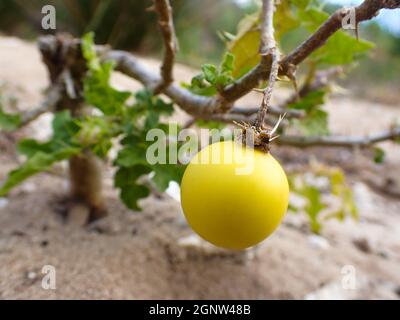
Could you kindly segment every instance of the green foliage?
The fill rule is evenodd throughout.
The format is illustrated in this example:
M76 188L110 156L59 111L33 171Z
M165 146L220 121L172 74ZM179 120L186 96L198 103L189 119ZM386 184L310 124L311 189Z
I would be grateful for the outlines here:
M355 59L364 55L369 49L373 48L373 44L364 40L358 40L344 31L340 30L331 36L324 45L313 53L309 58L319 64L327 66L347 64L352 63ZM303 26L310 32L314 32L323 22L329 18L329 14L316 7L309 6L305 8L298 10L298 16L303 22Z
M321 106L325 103L325 99L327 94L327 89L319 89L321 90L312 91L304 97L298 101L289 105L288 108L291 109L303 110L306 116L301 119L294 119L291 121L294 128L298 129L302 134L307 136L322 135L329 135L328 122L328 114L326 111L322 110Z
M229 52L234 55L235 59L232 75L237 79L246 73L258 63L260 59L259 54L260 38L260 34L258 26L259 24L259 13L257 12L251 15L248 15L239 22L236 35L227 45Z
M315 31L329 16L321 7L319 1L305 0L299 1L282 1L278 4L274 17L275 36L279 45L282 45L283 38L299 32L299 29L303 29L309 34ZM227 49L235 56L235 61L232 75L236 78L240 77L253 68L260 60L259 50L260 42L259 19L259 11L253 14L246 16L238 25L237 32L227 44ZM369 49L373 47L372 43L362 40L358 40L344 31L340 30L329 38L326 44L314 52L308 59L321 67L336 65L350 64L360 57L364 55Z
M207 96L211 96L216 94L218 90L229 84L233 82L234 79L232 74L234 66L234 57L232 53L227 52L224 56L221 64L219 68L214 65L210 64L204 64L201 69L202 69L202 73L192 78L191 85L183 84L184 87L197 94Z
M5 97L0 93L0 133L2 131L1 130L8 131L12 131L18 128L21 124L21 116L18 114L9 113L4 111L4 105L13 105L16 103L16 99ZM0 86L0 90L2 89Z
M8 131L12 131L18 128L21 122L21 118L19 114L14 114L6 113L3 109L1 103L0 106L0 132L1 130Z
M109 84L114 65L111 61L101 62L96 53L94 46L94 35L90 33L83 37L82 52L87 62L88 73L84 81L84 96L86 104L92 107L92 113L74 118L67 112L57 113L53 121L53 137L48 141L43 143L30 139L22 140L18 146L18 152L27 158L24 164L10 173L7 179L0 189L0 196L6 194L16 185L32 175L48 169L53 163L67 159L87 149L102 158L106 158L111 148L117 143L121 146L113 164L116 170L114 184L120 191L120 197L126 206L134 210L139 210L138 200L148 197L150 193L149 187L143 182L143 175L151 180L161 192L165 190L171 181L180 182L184 169L183 165L168 163L175 162L170 157L179 145L171 132L158 143L166 148L164 163L150 163L147 158L147 152L155 142L147 140L146 136L150 129L160 129L167 133L167 125L165 118L174 113L173 105L154 95L148 90L142 90L135 93L117 90ZM193 78L190 84L182 84L194 93L205 96L214 96L224 87L244 75L260 61L259 48L260 43L259 12L247 16L239 23L236 35L225 32L220 32L227 41L227 50L219 66L212 64L204 64L201 69L201 73ZM315 173L315 178L324 177L329 180L329 190L322 190L299 175L291 179L292 190L307 200L307 204L303 208L310 220L311 231L320 233L323 221L329 218L343 219L348 215L356 217L357 213L350 188L346 184L343 173L337 169L324 170ZM308 34L315 31L329 16L323 11L319 1L307 0L291 0L278 3L274 18L277 43L282 47L283 39L301 30ZM337 31L325 44L307 59L316 68L321 68L352 63L367 52L372 46L369 42L359 41L344 31ZM310 92L299 100L291 104L287 108L305 111L305 118L291 120L291 126L307 136L329 134L327 112L322 109L328 91L324 89ZM5 113L0 105L0 128L7 130L14 130L20 124L20 116ZM324 198L327 193L340 200L341 205L324 216L322 213L330 209ZM216 122L199 120L195 123L201 127L216 128L221 129L222 125ZM383 151L377 148L374 159L378 162L383 160ZM107 1L99 9L102 16L111 2ZM99 24L101 17L92 21L90 25L95 29ZM180 128L175 128L177 134Z
M344 174L339 168L331 168L319 167L314 174L308 175L303 175L297 174L289 177L291 191L305 199L305 204L301 208L290 205L293 211L303 210L308 215L310 226L310 230L314 233L319 234L322 230L324 222L333 218L342 221L348 216L358 220L358 215L351 188L346 183ZM326 196L334 197L337 200L338 206L330 206L326 200ZM322 185L319 183L322 178Z
M150 175L152 180L162 192L167 188L170 181L180 182L185 166L174 164L150 164L146 156L148 148L153 142L147 141L146 135L150 129L162 129L165 133L167 126L161 118L172 114L174 110L172 105L155 96L148 90L138 91L134 96L134 102L130 104L131 93L118 91L110 85L110 79L113 66L110 62L100 63L94 50L93 35L89 34L84 37L82 49L88 65L89 71L85 81L85 98L87 103L103 113L100 117L87 117L78 121L81 130L80 135L80 143L88 147L99 155L105 156L112 145L112 139L118 139L122 147L113 163L117 170L114 183L116 188L120 189L120 198L128 208L139 211L138 200L147 197L150 193L149 188L140 182L143 175ZM205 68L209 81L213 76L211 69ZM173 142L165 142L167 155ZM226 66L221 68L221 74L228 71ZM217 78L213 80L213 84L218 84L219 73Z
M87 33L82 40L82 49L83 55L88 62L87 64L89 72L84 82L84 95L87 103L95 107L104 113L104 115L121 115L123 106L127 99L131 96L131 92L119 91L109 85L109 81L113 68L113 63L109 61L101 64L96 54L93 42L94 37L93 33Z
M105 158L108 154L115 141L119 141L122 146L113 164L116 168L115 185L120 191L121 200L131 209L138 210L137 200L147 197L150 193L149 188L140 182L141 176L151 174L151 178L156 186L162 191L166 189L170 181L180 182L184 169L183 165L163 164L158 163L150 164L146 158L146 151L153 142L145 140L148 130L158 128L167 131L167 125L162 121L162 117L171 115L174 109L172 103L167 103L147 90L138 91L134 96L129 92L117 90L110 85L110 79L114 64L110 62L101 63L94 49L93 34L88 34L83 37L82 46L82 51L87 62L88 72L84 82L84 92L85 102L95 110L99 111L94 115L90 114L72 118L68 111L60 112L55 115L52 126L53 130L52 138L48 141L43 143L30 139L22 140L18 145L18 152L27 157L25 163L10 173L7 179L0 189L0 195L5 195L15 186L36 173L47 170L53 163L67 159L85 150L90 150L100 157ZM220 69L213 85L220 83L229 73L229 69L232 62L231 57L227 57ZM165 141L167 155L171 146L177 147L173 141ZM207 74L208 79L213 75ZM5 122L9 125L10 121Z
M384 150L378 147L374 148L374 162L378 164L379 164L383 163L385 158L385 154Z
M138 164L139 165L133 165L129 167L120 167L116 173L114 179L114 186L120 189L120 198L128 208L135 210L140 210L140 209L136 201L141 198L146 198L150 193L148 188L142 185L137 182L138 178L151 172L151 168L147 166Z
M60 112L55 115L52 125L53 129L53 136L49 141L42 143L32 139L21 140L17 148L19 153L26 156L27 160L18 168L10 172L6 180L0 187L0 196L4 196L14 187L33 175L48 169L56 162L67 159L81 151L81 147L73 142L73 137L77 131L78 127L74 123L68 112Z

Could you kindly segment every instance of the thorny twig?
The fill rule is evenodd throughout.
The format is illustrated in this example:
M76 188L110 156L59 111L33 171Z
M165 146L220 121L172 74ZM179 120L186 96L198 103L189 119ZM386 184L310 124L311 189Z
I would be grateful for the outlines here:
M257 86L263 81L276 74L270 70L277 67L269 55L265 56L256 67L232 84L228 85L215 97L206 97L197 95L172 82L172 68L174 60L174 52L168 41L166 48L163 65L161 76L146 68L142 62L130 53L122 51L113 51L101 46L96 46L97 50L102 52L104 59L110 59L116 62L117 70L141 82L145 87L156 88L162 84L163 92L182 109L196 118L210 119L214 117L223 121L227 119L237 120L252 117L256 110L244 108L235 107L229 112L223 115L218 115L221 105L230 102L232 106L234 102ZM345 11L342 9L333 14L319 29L291 53L282 59L278 65L280 65L279 74L285 74L302 61L314 51L325 43L327 39L341 27L341 20ZM400 0L365 0L362 4L354 8L358 23L373 18L381 8L393 9L400 7ZM342 144L341 139L327 137L306 139L299 137L295 139L283 135L279 143L303 146L328 141L337 145ZM271 113L276 115L284 111L284 106L270 106ZM288 118L302 116L301 111L291 109L288 113ZM41 114L44 108L39 107L37 113L25 118L36 118L35 114ZM380 137L389 139L392 135L381 135ZM382 141L381 139L371 139L372 143ZM165 30L173 32L173 28L167 26ZM165 3L169 5L168 1L157 0L156 2ZM57 41L55 37L51 38L47 41ZM48 105L46 98L42 105ZM399 132L395 130L395 136L399 136ZM80 41L73 40L77 46ZM263 1L269 4L273 1ZM174 33L169 35L174 38ZM169 6L168 14L171 14ZM164 40L170 36L164 36Z
M258 65L242 77L233 83L226 86L217 96L211 97L199 96L173 83L164 89L164 93L185 111L195 116L204 114L215 113L221 110L221 105L230 102L233 108L233 103L259 85L261 81L267 80L270 74L272 61L264 57ZM291 53L281 60L279 73L284 74L295 67L315 50L322 46L325 41L341 27L341 19L342 15L338 14L343 11L341 9L334 14L312 35ZM145 67L142 62L131 54L123 51L109 51L104 57L113 60L117 63L117 70L130 76L142 83L147 87L153 87L160 83L161 78L153 72ZM374 17L381 8L393 8L400 7L400 0L365 0L363 4L354 8L358 22L370 19Z
M395 140L400 138L400 127L394 127L394 128L384 131L368 136L356 136L352 137L346 136L311 136L307 137L303 136L297 136L281 135L278 141L279 144L287 145L305 148L306 147L318 146L325 147L351 147L349 148L357 147L364 148L369 147L374 144L380 142L388 140Z
M274 0L263 0L262 12L261 19L261 35L260 54L264 57L270 54L271 58L271 66L268 84L263 93L263 97L260 109L257 115L255 123L255 127L259 129L263 128L264 121L267 113L274 85L277 79L279 68L279 51L276 46L274 35L273 19L274 13Z
M158 14L159 18L158 21L160 28L164 41L165 50L162 64L161 69L161 81L159 82L154 90L155 93L160 93L173 82L173 76L172 74L176 51L178 50L177 40L174 27L172 13L172 9L170 4L168 0L154 0L154 6L155 10Z
M324 44L330 36L331 36L342 27L343 19L352 12L355 14L357 26L361 21L370 20L378 14L380 9L391 9L400 8L400 0L364 0L364 2L358 6L353 8L343 8L338 10L332 15L307 39L302 43L291 53L284 58L281 62L281 74L287 74L287 71L299 64L313 52Z
M49 90L40 105L33 109L24 113L21 118L20 128L21 127L25 126L36 119L43 114L47 112L55 111L56 106L61 99L62 95L62 86L58 84L59 85L54 85L49 88Z

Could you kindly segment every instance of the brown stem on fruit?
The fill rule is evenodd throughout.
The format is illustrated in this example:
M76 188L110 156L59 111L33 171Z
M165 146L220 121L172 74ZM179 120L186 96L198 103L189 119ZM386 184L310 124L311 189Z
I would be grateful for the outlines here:
M267 56L271 61L271 66L269 72L269 79L267 87L263 91L263 97L262 102L253 125L242 125L243 134L242 141L244 144L253 146L267 152L269 151L269 144L275 137L273 136L276 131L279 124L283 119L280 118L276 126L271 130L267 129L264 125L270 102L274 85L278 77L279 65L279 51L276 46L273 23L274 4L274 0L263 0L261 15L260 50L261 59L265 60Z
M278 76L279 66L279 50L277 49L274 34L274 0L263 0L263 4L261 18L261 39L260 52L261 56L271 56L271 62L272 60L271 68L269 76L268 84L263 93L263 97L260 109L257 115L257 118L255 122L255 127L262 130L264 126L264 121L267 115L268 109L272 95L272 91L274 87L276 80Z

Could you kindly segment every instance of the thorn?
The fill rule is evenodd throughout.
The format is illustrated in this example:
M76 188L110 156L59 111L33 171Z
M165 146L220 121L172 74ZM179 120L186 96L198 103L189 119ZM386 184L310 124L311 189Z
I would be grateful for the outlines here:
M268 140L271 142L281 136L279 135L277 135L272 137Z
M156 12L156 10L155 5L153 5L151 6L147 8L146 7L146 12Z
M258 93L264 93L264 90L266 89L258 88L253 88L253 92L254 91Z
M236 121L233 121L233 123L242 129L247 129L248 127L248 125L247 124L243 122L244 123L240 123Z
M277 122L273 128L270 132L270 135L273 135L277 130L279 126L284 119L286 117L287 113L283 113L285 114L279 116L279 118Z
M288 71L286 75L287 75L288 79L289 78L293 85L296 95L296 100L297 102L300 98L300 95L298 86L295 74L296 74L296 66L292 65L289 65Z
M297 82L296 78L292 78L294 79L291 79L293 86L293 87L295 91L296 97L296 101L299 101L301 97L300 98L300 93Z
M359 40L359 24L360 23L356 22L355 35L358 42Z

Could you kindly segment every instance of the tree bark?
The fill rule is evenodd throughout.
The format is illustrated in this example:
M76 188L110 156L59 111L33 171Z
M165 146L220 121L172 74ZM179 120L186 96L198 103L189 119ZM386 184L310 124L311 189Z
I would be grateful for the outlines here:
M80 155L74 156L69 160L69 168L70 190L73 200L84 204L88 206L90 210L89 221L93 221L103 217L106 215L102 191L102 173L100 160L95 155L89 151L87 151Z
M53 85L57 84L62 86L62 98L54 110L70 110L72 117L78 117L84 114L85 110L83 91L83 80L87 70L86 63L81 51L80 42L75 41L70 35L59 35L54 38L48 37L43 37L40 39L39 46L44 62L48 68L50 81ZM96 220L106 215L103 198L102 189L102 172L100 160L88 149L79 155L72 157L69 161L70 192L72 203L67 213L67 221L73 220L78 221L80 225ZM82 211L82 204L88 209ZM78 206L81 210L75 210ZM74 212L73 217L70 216Z

